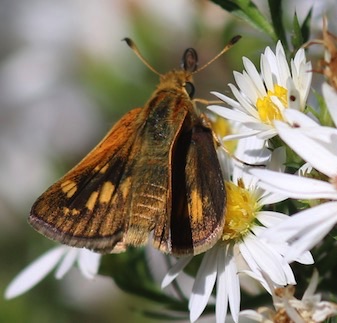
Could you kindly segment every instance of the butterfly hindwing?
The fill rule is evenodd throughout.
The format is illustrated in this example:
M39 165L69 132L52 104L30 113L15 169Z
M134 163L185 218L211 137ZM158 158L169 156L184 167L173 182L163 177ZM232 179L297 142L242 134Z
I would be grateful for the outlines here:
M171 197L169 206L170 214L166 219L166 223L161 223L154 232L154 243L162 251L168 250L175 255L198 254L208 249L215 244L221 235L224 223L226 198L223 178L215 147L211 129L198 122L194 126L192 120L198 118L191 109L189 115L185 117L184 125L178 135L172 151L171 164Z
M223 177L218 160L211 129L207 128L200 124L196 124L188 133L183 133L180 139L181 144L176 154L175 164L173 168L177 172L173 179L173 196L171 222L171 241L173 254L198 254L208 249L214 245L221 235L224 223L226 199ZM185 196L185 200L181 199L181 195ZM184 162L180 159L185 158ZM183 152L180 148L184 148Z

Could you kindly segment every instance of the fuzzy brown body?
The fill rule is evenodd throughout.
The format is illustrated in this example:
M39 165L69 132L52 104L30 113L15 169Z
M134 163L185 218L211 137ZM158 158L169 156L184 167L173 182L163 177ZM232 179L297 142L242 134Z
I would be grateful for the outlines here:
M224 185L212 132L205 117L197 114L193 103L185 89L186 83L191 81L190 73L186 71L171 71L161 77L158 87L144 107L131 110L118 122L95 148L76 166L38 198L32 208L29 222L37 230L49 238L71 246L88 248L102 253L119 252L123 251L129 246L140 246L147 243L151 231L154 246L164 252L176 255L195 254L205 251L214 245L222 234L224 223L226 198Z

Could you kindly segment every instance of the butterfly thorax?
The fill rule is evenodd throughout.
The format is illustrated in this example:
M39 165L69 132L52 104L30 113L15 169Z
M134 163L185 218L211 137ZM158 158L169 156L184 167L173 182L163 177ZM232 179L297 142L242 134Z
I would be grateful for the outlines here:
M185 87L186 83L192 83L192 78L191 73L188 72L184 70L173 70L165 74L160 76L160 82L157 87L158 90L166 88L175 88L182 89Z

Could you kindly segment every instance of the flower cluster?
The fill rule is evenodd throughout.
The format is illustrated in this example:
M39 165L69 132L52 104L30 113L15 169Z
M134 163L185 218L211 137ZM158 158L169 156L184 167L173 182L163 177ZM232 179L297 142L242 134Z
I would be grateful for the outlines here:
M285 321L304 322L320 322L328 317L336 314L336 304L320 302L320 298L307 300L312 290L311 286L301 301L295 299L289 291L296 282L296 278L289 264L296 261L305 264L314 264L310 250L324 239L337 222L337 150L335 140L337 140L337 91L326 82L322 86L323 99L330 113L324 113L325 105L318 105L310 110L307 101L310 90L312 75L312 64L307 60L303 47L297 51L289 66L283 46L278 41L275 53L268 47L261 56L260 73L249 59L242 58L245 69L242 73L234 72L234 77L237 85L229 84L235 99L217 92L213 92L226 106L211 105L208 110L239 125L241 132L225 136L223 140L240 140L235 155L240 159L254 165L264 165L264 167L249 167L235 164L229 180L226 184L226 190L228 195L226 221L222 237L215 247L205 253L197 273L189 301L190 319L192 323L197 320L215 293L215 308L216 322L225 322L228 306L234 323L251 311L240 314L240 279L244 274L255 279L272 295L277 314L265 316L261 314L249 317L262 322L280 322L276 316L282 311ZM298 208L304 209L289 217L289 208L284 207L284 213L269 211L288 198L298 199ZM175 279L191 259L181 259L170 269L163 282L164 287ZM284 295L278 298L274 295L276 290L284 290ZM318 278L316 273L312 285L317 285ZM335 125L329 127L331 119ZM291 163L292 168L283 166ZM242 282L241 288L246 289Z

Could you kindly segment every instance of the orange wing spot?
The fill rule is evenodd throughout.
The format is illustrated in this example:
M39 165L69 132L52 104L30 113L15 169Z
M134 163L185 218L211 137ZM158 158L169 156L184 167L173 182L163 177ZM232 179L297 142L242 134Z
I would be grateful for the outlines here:
M74 215L79 215L80 214L80 210L74 208L74 209L71 210L71 215L76 216Z
M87 210L93 211L95 205L97 200L98 196L99 193L97 191L93 191L95 192L92 192L86 204L84 205L89 209Z
M63 182L60 184L62 192L66 194L67 198L71 198L76 192L77 190L77 186L76 182L69 180L65 180L67 181Z
M112 184L113 183L108 181L103 184L99 197L99 202L102 203L108 203L111 199L113 193L115 189L114 185Z
M109 164L108 163L102 167L98 166L95 167L94 171L98 172L102 174L104 174L107 170L109 168Z
M198 222L202 221L203 215L202 209L203 211L202 201L201 197L196 190L192 190L190 197L190 201L191 201L189 205L189 214L191 215L193 222Z
M80 214L80 211L79 210L74 208L75 209L70 209L66 207L63 208L63 213L65 216L72 215L76 215Z
M131 181L131 177L127 177L124 181L123 185L120 186L120 190L122 194L123 199L125 199L126 198L129 193L130 195Z

